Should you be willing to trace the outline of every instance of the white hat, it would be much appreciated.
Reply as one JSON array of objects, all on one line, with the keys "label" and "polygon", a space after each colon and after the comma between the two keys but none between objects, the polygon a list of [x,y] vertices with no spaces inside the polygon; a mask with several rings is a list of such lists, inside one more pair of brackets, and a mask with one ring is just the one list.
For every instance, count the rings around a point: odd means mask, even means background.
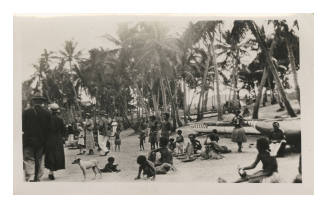
[{"label": "white hat", "polygon": [[50,104],[49,106],[52,111],[58,111],[60,107],[59,106],[58,104],[54,103]]}]

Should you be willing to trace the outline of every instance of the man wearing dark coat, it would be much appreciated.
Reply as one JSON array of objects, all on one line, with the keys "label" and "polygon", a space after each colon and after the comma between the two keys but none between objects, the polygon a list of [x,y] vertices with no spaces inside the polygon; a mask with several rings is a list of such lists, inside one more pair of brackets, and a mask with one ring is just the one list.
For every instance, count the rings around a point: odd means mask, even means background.
[{"label": "man wearing dark coat", "polygon": [[22,117],[23,143],[23,165],[25,176],[25,180],[28,181],[35,182],[39,181],[43,174],[42,159],[43,159],[45,144],[47,140],[50,127],[50,122],[51,116],[49,112],[43,108],[46,101],[45,97],[39,96],[34,96],[31,101],[31,105],[32,107],[24,111]]}]

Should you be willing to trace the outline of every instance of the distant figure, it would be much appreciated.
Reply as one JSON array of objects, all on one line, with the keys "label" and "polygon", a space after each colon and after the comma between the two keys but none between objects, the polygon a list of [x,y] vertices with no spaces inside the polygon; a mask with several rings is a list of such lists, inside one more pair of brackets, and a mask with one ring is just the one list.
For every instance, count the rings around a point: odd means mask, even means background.
[{"label": "distant figure", "polygon": [[176,140],[177,154],[183,154],[184,150],[183,148],[184,144],[184,138],[182,134],[182,130],[178,130],[177,133]]},{"label": "distant figure", "polygon": [[234,128],[232,134],[232,141],[237,143],[238,147],[238,152],[242,152],[242,143],[246,142],[247,140],[247,139],[244,128],[243,129],[242,125],[244,121],[243,117],[240,114],[240,110],[236,110],[235,116],[232,121],[232,124],[234,124]]},{"label": "distant figure", "polygon": [[101,168],[101,172],[107,173],[110,172],[119,172],[121,171],[117,168],[118,166],[119,165],[114,163],[115,159],[114,157],[109,157],[107,160],[108,162],[102,170]]},{"label": "distant figure", "polygon": [[155,145],[157,141],[157,136],[158,132],[157,123],[155,116],[152,115],[150,118],[149,126],[150,130],[149,141],[151,146],[151,150],[154,150],[155,149]]},{"label": "distant figure", "polygon": [[278,122],[273,122],[273,130],[269,133],[270,146],[272,150],[275,155],[273,156],[282,157],[283,157],[285,153],[286,143],[286,138],[284,132],[280,129],[279,124]]},{"label": "distant figure", "polygon": [[85,132],[83,126],[83,124],[81,123],[79,123],[77,128],[79,133],[78,138],[78,147],[80,151],[77,155],[81,155],[85,154]]},{"label": "distant figure", "polygon": [[140,131],[139,140],[139,145],[140,151],[144,151],[144,144],[146,136],[145,131],[143,130]]},{"label": "distant figure", "polygon": [[[261,183],[261,182],[268,177],[272,176],[278,172],[278,167],[276,158],[270,155],[269,145],[269,141],[265,138],[261,138],[257,140],[257,144],[256,145],[258,152],[257,156],[254,162],[250,166],[242,167],[244,168],[239,168],[239,173],[241,177],[241,179],[237,180],[236,183],[244,182],[247,181],[250,183]],[[259,171],[251,175],[247,175],[245,171],[246,170],[254,169],[261,160],[262,164],[262,170]],[[278,181],[271,178],[270,182],[278,182]]]},{"label": "distant figure", "polygon": [[109,136],[108,127],[109,122],[106,118],[108,115],[104,112],[101,113],[101,118],[100,118],[98,127],[99,131],[98,142],[99,146],[101,149],[101,156],[106,156],[109,152],[108,148],[107,147],[107,141],[109,140]]},{"label": "distant figure", "polygon": [[169,139],[172,128],[172,126],[170,122],[169,121],[169,117],[170,117],[169,113],[165,113],[164,116],[164,120],[161,126],[161,137],[163,137],[167,139],[168,141]]},{"label": "distant figure", "polygon": [[67,145],[70,146],[74,144],[74,131],[73,126],[70,122],[70,124],[68,124],[67,130],[68,138]]},{"label": "distant figure", "polygon": [[111,136],[114,137],[116,133],[118,125],[118,123],[115,118],[113,118],[111,124]]},{"label": "distant figure", "polygon": [[116,131],[115,136],[115,143],[114,141],[115,145],[115,151],[117,151],[117,148],[120,153],[121,140],[120,137],[120,131],[118,131],[120,130]]},{"label": "distant figure", "polygon": [[23,165],[25,176],[25,180],[28,181],[35,182],[39,181],[43,174],[43,168],[41,164],[44,152],[45,144],[47,140],[49,135],[50,129],[51,116],[49,112],[42,107],[46,101],[45,97],[39,96],[33,96],[31,102],[31,107],[23,112],[22,119],[23,141]]},{"label": "distant figure", "polygon": [[65,129],[63,120],[59,117],[58,118],[59,110],[59,106],[55,103],[54,103],[50,105],[50,108],[52,112],[50,129],[49,136],[48,140],[46,141],[45,152],[45,168],[49,169],[49,173],[48,178],[51,180],[55,180],[54,173],[54,171],[65,169],[65,158],[63,142],[64,138],[64,133]]},{"label": "distant figure", "polygon": [[93,132],[94,124],[89,113],[86,113],[85,129],[86,143],[86,150],[87,150],[90,152],[87,154],[92,155],[94,154],[95,144]]}]

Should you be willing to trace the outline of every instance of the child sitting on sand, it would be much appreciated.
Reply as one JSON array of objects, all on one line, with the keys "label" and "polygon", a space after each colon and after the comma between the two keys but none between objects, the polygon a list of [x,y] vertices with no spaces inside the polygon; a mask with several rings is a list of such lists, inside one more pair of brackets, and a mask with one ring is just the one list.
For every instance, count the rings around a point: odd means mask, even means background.
[{"label": "child sitting on sand", "polygon": [[186,157],[180,158],[181,160],[182,158],[182,162],[188,162],[192,161],[196,159],[195,154],[198,154],[198,150],[199,152],[202,148],[202,146],[200,142],[201,141],[196,140],[196,138],[194,134],[191,134],[188,136],[190,141],[188,142],[186,147],[185,149]]},{"label": "child sitting on sand", "polygon": [[183,130],[179,130],[177,131],[176,144],[177,150],[177,154],[183,154],[184,136],[183,138],[182,131]]},{"label": "child sitting on sand", "polygon": [[[257,147],[258,153],[256,159],[250,166],[242,167],[244,168],[239,168],[239,173],[241,177],[242,178],[238,180],[234,183],[238,183],[247,181],[250,183],[262,183],[264,179],[266,179],[271,176],[275,175],[278,171],[278,167],[276,158],[270,155],[269,142],[266,138],[261,138],[257,140],[256,149]],[[259,171],[251,175],[247,175],[245,171],[246,170],[254,169],[261,160],[262,164],[262,170]],[[275,180],[270,182],[278,183],[278,178],[277,180],[275,176]]]},{"label": "child sitting on sand", "polygon": [[169,141],[168,147],[173,153],[175,149],[176,147],[176,141],[175,143],[174,138],[170,138]]},{"label": "child sitting on sand", "polygon": [[148,178],[147,179],[151,178],[151,180],[155,180],[156,173],[154,165],[151,161],[147,160],[145,156],[143,155],[141,155],[137,157],[137,162],[139,166],[138,174],[135,180],[137,180],[141,178],[141,174],[143,171],[143,177],[144,175]]},{"label": "child sitting on sand", "polygon": [[108,161],[108,162],[102,170],[101,168],[101,172],[105,172],[103,173],[110,172],[120,172],[119,168],[118,170],[117,168],[118,164],[114,164],[115,158],[113,157],[109,157],[107,161]]},{"label": "child sitting on sand", "polygon": [[228,153],[232,152],[225,146],[218,145],[219,137],[218,133],[216,129],[213,129],[213,131],[206,139],[204,143],[205,147],[205,149],[201,154],[202,158],[205,159],[220,159],[224,157],[220,154],[223,153]]},{"label": "child sitting on sand", "polygon": [[[173,166],[173,159],[172,152],[168,149],[167,144],[168,146],[168,141],[165,137],[161,137],[159,143],[160,148],[153,150],[149,153],[149,160],[153,162],[155,167],[156,173],[159,174],[166,174],[168,171],[173,170],[174,172],[175,168]],[[161,154],[159,159],[157,159],[157,153]]]}]

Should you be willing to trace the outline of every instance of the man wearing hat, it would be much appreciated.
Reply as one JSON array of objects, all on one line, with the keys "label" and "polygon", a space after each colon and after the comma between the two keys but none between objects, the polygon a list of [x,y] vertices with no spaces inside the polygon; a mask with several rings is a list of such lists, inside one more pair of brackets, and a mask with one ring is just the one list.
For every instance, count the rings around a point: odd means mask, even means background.
[{"label": "man wearing hat", "polygon": [[25,180],[28,181],[35,182],[39,181],[43,174],[42,159],[43,159],[45,144],[48,138],[48,134],[50,129],[51,118],[51,114],[43,107],[46,102],[46,98],[40,95],[36,95],[32,97],[31,103],[31,107],[23,112],[22,119],[23,141],[23,165],[25,176]]},{"label": "man wearing hat", "polygon": [[99,146],[101,149],[101,156],[106,156],[109,152],[109,151],[106,145],[107,145],[107,141],[109,140],[109,136],[108,127],[109,121],[105,118],[108,116],[105,112],[101,112],[101,116],[99,122],[99,131],[98,142]]}]

